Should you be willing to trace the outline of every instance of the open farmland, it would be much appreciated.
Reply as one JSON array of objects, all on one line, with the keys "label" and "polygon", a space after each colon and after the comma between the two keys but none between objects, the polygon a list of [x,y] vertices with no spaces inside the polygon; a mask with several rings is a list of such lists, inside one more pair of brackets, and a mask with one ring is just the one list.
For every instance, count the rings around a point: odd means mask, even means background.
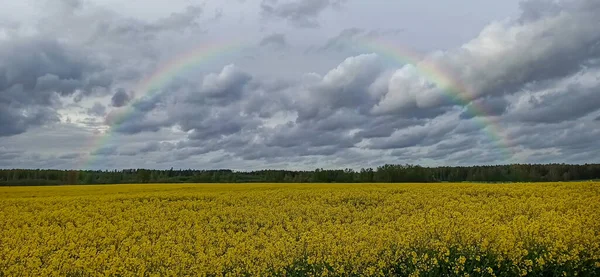
[{"label": "open farmland", "polygon": [[0,276],[47,276],[51,275],[90,276],[239,276],[243,275],[318,276],[516,276],[520,275],[543,276],[592,276],[600,274],[600,183],[495,184],[309,184],[224,184],[67,186],[51,187],[0,187]]}]

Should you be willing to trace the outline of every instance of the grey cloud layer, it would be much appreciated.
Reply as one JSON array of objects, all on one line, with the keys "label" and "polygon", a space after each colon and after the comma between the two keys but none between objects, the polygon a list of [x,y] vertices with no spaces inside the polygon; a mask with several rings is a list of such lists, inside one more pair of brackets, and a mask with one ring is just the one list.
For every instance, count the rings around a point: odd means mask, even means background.
[{"label": "grey cloud layer", "polygon": [[270,18],[275,18],[288,20],[292,24],[297,27],[310,28],[319,27],[318,19],[319,15],[327,8],[336,7],[342,4],[346,0],[262,0],[261,9],[263,16]]},{"label": "grey cloud layer", "polygon": [[86,95],[100,93],[111,86],[112,76],[105,70],[101,64],[95,62],[84,54],[76,51],[52,39],[39,38],[41,39],[22,39],[11,41],[0,46],[0,127],[0,136],[14,135],[24,132],[31,126],[38,126],[59,120],[55,109],[60,105],[59,97],[70,96],[77,92]]},{"label": "grey cloud layer", "polygon": [[[62,114],[79,115],[64,104],[65,99],[77,98],[75,102],[87,108],[82,112],[112,132],[118,142],[85,152],[49,156],[58,159],[91,155],[108,165],[119,166],[131,161],[160,164],[235,165],[241,166],[272,165],[334,165],[339,166],[396,162],[451,164],[506,163],[506,151],[532,162],[560,161],[591,162],[600,147],[595,130],[600,130],[600,34],[600,5],[591,0],[549,2],[535,0],[522,2],[522,12],[517,19],[489,23],[478,36],[458,47],[428,54],[418,63],[395,67],[385,64],[377,53],[363,53],[340,59],[337,65],[318,73],[310,72],[287,79],[271,78],[254,72],[252,66],[231,64],[178,77],[152,93],[131,91],[137,82],[160,65],[166,49],[205,32],[198,23],[204,9],[191,7],[151,22],[125,17],[100,9],[86,10],[86,5],[76,1],[62,9],[65,18],[46,20],[53,34],[69,37],[60,41],[44,38],[12,39],[0,46],[0,143],[37,127],[59,122]],[[264,20],[285,20],[295,27],[316,27],[323,12],[349,2],[316,0],[304,1],[264,0],[257,4]],[[357,40],[393,36],[403,30],[392,28],[369,29],[359,27],[347,29],[303,54],[304,59],[317,59],[330,52],[344,52]],[[294,33],[269,32],[254,40],[255,46],[284,55],[292,53]],[[59,26],[67,22],[88,24],[93,32],[77,36],[61,35]],[[509,150],[489,135],[492,128],[508,137]],[[16,155],[0,147],[0,157]],[[84,32],[76,26],[73,33]],[[274,72],[287,68],[270,68]]]},{"label": "grey cloud layer", "polygon": [[125,105],[129,102],[131,97],[130,96],[124,89],[120,88],[114,93],[114,94],[111,98],[111,105],[115,107],[121,107]]},{"label": "grey cloud layer", "polygon": [[[152,22],[147,22],[132,18],[124,17],[112,11],[95,6],[89,2],[76,1],[50,1],[40,7],[46,9],[39,21],[28,27],[36,31],[31,34],[22,35],[16,31],[9,37],[0,43],[0,127],[0,137],[24,133],[31,127],[53,123],[60,120],[58,110],[67,108],[62,104],[67,97],[73,96],[76,103],[83,99],[104,96],[110,92],[112,85],[124,80],[137,81],[144,73],[144,66],[157,62],[152,60],[159,55],[155,48],[165,36],[171,36],[172,32],[198,29],[197,19],[203,13],[200,7],[190,6],[181,12],[176,12]],[[132,96],[119,87],[111,99],[111,106],[118,107],[125,106]],[[99,116],[105,114],[104,105],[97,103],[86,109],[87,114]],[[15,25],[14,29],[27,26]]]},{"label": "grey cloud layer", "polygon": [[[474,143],[480,140],[466,136],[459,128],[458,121],[471,119],[475,116],[493,116],[521,122],[532,121],[546,123],[566,121],[577,119],[598,109],[597,84],[585,88],[580,85],[568,85],[563,93],[546,94],[536,101],[531,100],[529,109],[521,109],[504,96],[516,94],[535,83],[566,79],[599,54],[592,48],[600,38],[587,24],[600,11],[590,10],[585,2],[563,5],[564,13],[551,13],[538,18],[525,12],[520,21],[508,23],[491,23],[479,36],[458,49],[432,54],[423,62],[434,62],[438,66],[451,69],[455,82],[469,84],[461,97],[473,100],[463,110],[446,96],[448,88],[423,77],[420,64],[404,66],[390,73],[383,68],[375,53],[350,57],[324,75],[310,74],[299,83],[273,91],[264,100],[269,104],[276,103],[270,112],[286,119],[276,123],[276,117],[261,118],[253,111],[245,114],[242,108],[261,88],[262,82],[227,65],[220,74],[209,75],[176,103],[196,103],[192,106],[174,104],[173,113],[167,113],[171,122],[186,131],[192,131],[187,140],[218,140],[213,149],[204,147],[204,151],[223,150],[222,145],[241,136],[248,138],[237,146],[224,149],[230,154],[255,159],[273,157],[284,154],[293,156],[314,155],[332,155],[350,148],[383,150],[434,146],[436,150],[451,153],[452,144],[443,143],[445,139],[456,138],[464,143]],[[343,39],[366,33],[358,29],[349,29],[327,43],[325,48],[335,47]],[[467,150],[463,143],[454,147],[454,152]],[[549,43],[537,47],[531,44],[544,39]],[[556,55],[567,56],[568,60],[553,61]],[[211,101],[217,96],[226,97],[226,102]],[[263,44],[278,37],[266,37]],[[568,42],[563,42],[562,36],[567,36]],[[576,105],[580,105],[579,109],[571,109]]]},{"label": "grey cloud layer", "polygon": [[262,38],[259,44],[261,46],[268,46],[273,47],[277,49],[284,48],[288,46],[287,40],[286,39],[285,34],[277,33],[266,36],[267,37]]}]

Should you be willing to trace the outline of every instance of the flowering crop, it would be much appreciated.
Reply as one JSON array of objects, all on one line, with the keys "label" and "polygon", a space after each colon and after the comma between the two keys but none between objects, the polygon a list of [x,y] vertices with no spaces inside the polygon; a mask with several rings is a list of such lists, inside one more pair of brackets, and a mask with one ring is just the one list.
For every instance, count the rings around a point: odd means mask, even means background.
[{"label": "flowering crop", "polygon": [[318,276],[600,276],[600,183],[486,184],[466,184],[224,184],[68,186],[54,187],[0,187],[0,276]]}]

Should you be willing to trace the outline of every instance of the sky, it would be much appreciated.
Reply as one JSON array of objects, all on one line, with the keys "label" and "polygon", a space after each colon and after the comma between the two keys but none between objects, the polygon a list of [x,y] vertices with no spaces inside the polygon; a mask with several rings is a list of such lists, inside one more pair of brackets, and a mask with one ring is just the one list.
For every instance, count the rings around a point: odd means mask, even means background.
[{"label": "sky", "polygon": [[296,0],[151,1],[141,0],[25,0],[4,2],[0,14],[0,168],[107,169],[138,168],[174,168],[254,170],[267,169],[363,168],[391,164],[418,164],[426,166],[486,165],[520,163],[600,163],[600,17],[599,0],[527,0],[523,1],[429,0],[422,1]]}]

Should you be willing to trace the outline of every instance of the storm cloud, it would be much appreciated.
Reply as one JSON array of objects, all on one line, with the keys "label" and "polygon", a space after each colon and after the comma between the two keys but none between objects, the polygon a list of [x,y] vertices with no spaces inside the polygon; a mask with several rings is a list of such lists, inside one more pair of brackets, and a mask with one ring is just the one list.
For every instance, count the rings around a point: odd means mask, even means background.
[{"label": "storm cloud", "polygon": [[0,136],[14,135],[24,132],[31,126],[39,126],[59,120],[55,109],[61,104],[61,98],[71,96],[76,92],[87,96],[102,93],[111,86],[112,78],[102,65],[96,62],[83,53],[77,51],[53,39],[45,38],[29,38],[27,39],[16,39],[0,45],[0,115]]},{"label": "storm cloud", "polygon": [[[354,1],[247,0],[239,3],[209,2],[201,6],[149,3],[146,12],[134,12],[135,3],[124,3],[124,8],[92,1],[49,1],[42,16],[34,18],[24,12],[21,18],[6,17],[0,24],[0,153],[1,167],[32,167],[46,165],[69,168],[78,166],[77,159],[95,160],[90,168],[137,167],[168,168],[172,167],[253,169],[275,167],[302,169],[375,166],[387,163],[421,163],[427,165],[459,165],[516,162],[597,162],[598,137],[600,108],[600,5],[594,0],[555,1],[535,0],[502,4],[514,6],[515,13],[486,19],[487,23],[478,25],[480,31],[458,45],[432,51],[419,51],[407,63],[390,62],[389,52],[365,49],[360,42],[373,41],[399,45],[389,48],[412,49],[412,43],[398,38],[414,35],[412,26],[397,26],[395,16]],[[381,20],[362,22],[355,11],[378,14]],[[430,43],[429,49],[448,44],[441,33],[431,35],[439,40]],[[409,9],[406,3],[389,3],[389,10]],[[92,141],[111,137],[102,145],[86,147]],[[350,26],[340,16],[354,16]],[[427,20],[417,23],[426,27]]]},{"label": "storm cloud", "polygon": [[130,98],[129,94],[126,93],[124,89],[121,88],[117,90],[111,98],[111,105],[115,107],[121,107],[128,103],[130,99]]}]

